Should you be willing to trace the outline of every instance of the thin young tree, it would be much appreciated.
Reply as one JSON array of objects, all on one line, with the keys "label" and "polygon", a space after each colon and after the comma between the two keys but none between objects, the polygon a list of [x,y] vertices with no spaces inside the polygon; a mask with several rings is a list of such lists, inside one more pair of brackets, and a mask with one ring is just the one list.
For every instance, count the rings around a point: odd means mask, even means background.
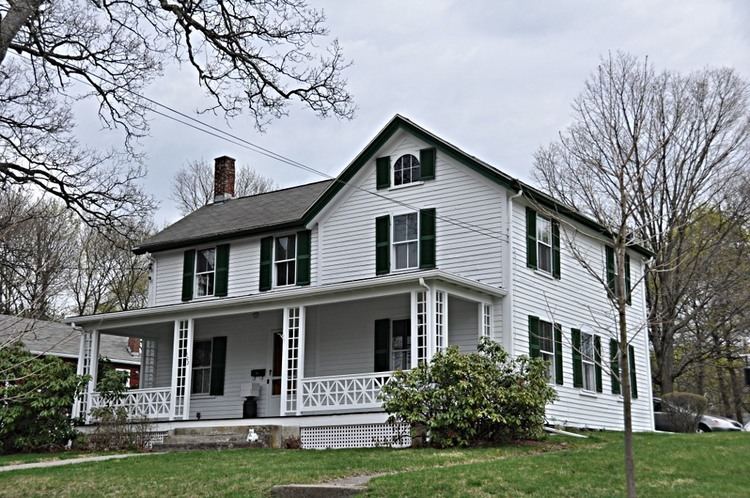
[{"label": "thin young tree", "polygon": [[628,251],[638,244],[635,227],[635,212],[638,206],[630,191],[631,182],[642,176],[654,160],[649,112],[653,101],[649,89],[655,77],[650,67],[630,56],[619,54],[602,61],[596,71],[588,80],[581,95],[573,103],[575,122],[560,135],[560,141],[538,151],[535,158],[536,177],[545,187],[571,206],[592,218],[605,229],[602,239],[613,249],[615,276],[602,274],[588,252],[576,242],[577,225],[568,224],[563,231],[566,244],[576,259],[591,276],[601,282],[612,305],[619,346],[618,360],[623,399],[624,453],[627,496],[636,496],[636,486],[632,431],[632,401],[628,347],[635,335],[628,333],[628,289],[626,279],[626,260]]},{"label": "thin young tree", "polygon": [[[213,167],[204,159],[189,162],[177,171],[172,181],[171,198],[182,215],[186,215],[212,202],[214,198],[214,178]],[[235,195],[239,197],[266,192],[275,189],[275,182],[270,178],[264,176],[247,166],[240,165],[237,170],[235,180]]]}]

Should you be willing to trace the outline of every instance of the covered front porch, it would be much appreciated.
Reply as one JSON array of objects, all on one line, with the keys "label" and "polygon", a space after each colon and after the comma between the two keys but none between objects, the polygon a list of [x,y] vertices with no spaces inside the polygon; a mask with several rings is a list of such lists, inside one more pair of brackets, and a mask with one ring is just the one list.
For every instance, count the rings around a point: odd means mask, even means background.
[{"label": "covered front porch", "polygon": [[75,412],[90,422],[90,410],[103,404],[102,396],[96,391],[97,371],[91,359],[99,357],[98,346],[101,334],[123,335],[142,339],[141,387],[128,391],[119,404],[125,408],[132,419],[146,418],[157,421],[206,420],[301,416],[381,411],[380,391],[395,370],[412,368],[452,344],[467,352],[474,350],[483,335],[501,341],[500,290],[434,273],[433,277],[403,275],[388,284],[353,285],[325,293],[323,288],[293,289],[273,293],[278,299],[271,300],[269,295],[251,296],[233,306],[211,306],[209,301],[176,306],[164,313],[116,313],[91,325],[83,323],[78,373],[92,375],[86,394],[76,403]]}]

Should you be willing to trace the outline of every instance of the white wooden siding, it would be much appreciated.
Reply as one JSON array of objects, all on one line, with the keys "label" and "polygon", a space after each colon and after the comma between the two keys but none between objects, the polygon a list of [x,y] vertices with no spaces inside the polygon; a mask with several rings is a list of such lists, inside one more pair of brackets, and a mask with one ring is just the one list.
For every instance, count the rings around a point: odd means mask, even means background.
[{"label": "white wooden siding", "polygon": [[[603,393],[584,393],[582,389],[573,387],[571,328],[579,328],[602,336],[602,360],[607,365],[609,358],[609,340],[616,329],[614,311],[607,298],[605,288],[575,260],[565,242],[565,235],[561,233],[561,280],[556,280],[541,272],[526,267],[525,208],[520,202],[514,202],[513,216],[514,312],[513,320],[514,350],[515,355],[529,354],[528,331],[528,315],[534,315],[545,321],[561,323],[563,334],[563,357],[564,386],[555,386],[559,397],[547,410],[547,419],[557,423],[596,428],[623,429],[621,396],[611,394],[610,376],[606,369],[602,372]],[[638,396],[633,405],[633,421],[635,430],[652,430],[651,391],[648,373],[648,355],[646,331],[644,325],[644,303],[643,285],[634,288],[632,303],[628,311],[629,328],[631,335],[638,333],[632,344],[635,350]],[[587,259],[598,272],[604,273],[604,244],[579,232],[575,242],[577,248],[587,253]],[[631,254],[631,271],[633,286],[638,281],[643,267],[640,255]],[[566,230],[565,224],[561,224],[561,230]]]},{"label": "white wooden siding", "polygon": [[[194,419],[200,411],[202,419],[235,418],[242,418],[242,405],[244,400],[239,393],[241,384],[253,380],[250,375],[252,369],[271,369],[272,351],[272,337],[273,331],[281,329],[282,324],[281,311],[259,313],[257,318],[250,315],[240,315],[200,320],[196,320],[194,340],[209,339],[220,336],[227,336],[227,350],[224,385],[224,392],[223,396],[199,395],[191,395],[190,408],[190,418]],[[265,416],[267,411],[265,390],[270,389],[270,384],[263,383],[261,395],[258,399],[258,416]]]},{"label": "white wooden siding", "polygon": [[386,318],[401,319],[410,318],[410,294],[403,294],[373,299],[311,307],[307,309],[306,351],[305,362],[305,377],[339,375],[374,372],[374,320]]},{"label": "white wooden siding", "polygon": [[[388,142],[351,181],[363,188],[416,208],[406,207],[349,186],[321,218],[321,254],[319,269],[321,283],[339,282],[375,276],[375,218],[382,215],[412,212],[421,208],[436,208],[436,266],[442,270],[496,286],[502,286],[502,250],[504,242],[503,213],[505,202],[505,190],[438,151],[436,165],[436,178],[420,184],[375,191],[375,157],[390,155],[392,164],[403,154],[410,153],[418,156],[420,149],[429,146],[410,135],[400,133]],[[467,223],[491,234],[491,238],[466,228]],[[459,222],[459,227],[442,219],[446,217]]]},{"label": "white wooden siding", "polygon": [[449,346],[458,346],[460,352],[465,353],[477,352],[479,333],[479,313],[478,309],[480,305],[476,302],[469,301],[453,296],[449,296],[448,303],[448,331],[449,329],[448,342]]}]

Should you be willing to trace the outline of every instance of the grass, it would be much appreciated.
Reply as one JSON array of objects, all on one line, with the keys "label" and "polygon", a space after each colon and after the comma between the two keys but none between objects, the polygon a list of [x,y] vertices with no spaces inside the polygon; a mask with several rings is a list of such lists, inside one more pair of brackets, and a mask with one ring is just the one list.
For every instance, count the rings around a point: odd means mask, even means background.
[{"label": "grass", "polygon": [[96,456],[117,453],[115,452],[99,452],[95,453],[91,452],[73,451],[63,451],[59,452],[31,453],[25,453],[5,455],[0,455],[0,467],[10,465],[32,463],[47,461],[62,460],[81,457]]},{"label": "grass", "polygon": [[[542,444],[461,450],[390,450],[384,449],[313,451],[279,450],[235,450],[176,453],[70,466],[0,473],[0,496],[107,496],[112,495],[147,496],[266,496],[273,484],[317,482],[356,474],[393,473],[371,481],[367,496],[407,496],[411,497],[472,496],[615,496],[623,493],[621,434],[602,433],[585,440],[554,438]],[[669,435],[636,435],[636,454],[639,490],[643,496],[746,496],[750,485],[750,473],[746,471],[750,452],[750,434]]]}]

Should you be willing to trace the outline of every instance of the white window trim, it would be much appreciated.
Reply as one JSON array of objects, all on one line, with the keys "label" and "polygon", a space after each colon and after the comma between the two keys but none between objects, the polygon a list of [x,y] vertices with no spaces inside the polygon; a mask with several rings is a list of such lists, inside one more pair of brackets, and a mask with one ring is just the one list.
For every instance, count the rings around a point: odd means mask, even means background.
[{"label": "white window trim", "polygon": [[[390,226],[390,240],[391,272],[395,272],[412,271],[419,268],[419,253],[420,249],[419,236],[421,231],[419,211],[409,211],[405,212],[399,212],[391,215]],[[412,214],[416,215],[417,227],[417,234],[416,239],[412,239],[403,241],[395,242],[395,218],[402,216],[409,215]],[[396,244],[402,245],[406,244],[416,242],[417,246],[417,254],[415,266],[411,266],[403,268],[396,268]]]},{"label": "white window trim", "polygon": [[391,185],[390,189],[397,189],[424,183],[422,180],[412,180],[407,183],[402,183],[396,186],[395,176],[395,172],[396,164],[398,160],[405,156],[410,155],[414,157],[419,164],[420,172],[421,175],[421,163],[419,159],[419,153],[415,154],[407,152],[399,155],[396,159],[390,169],[391,179]]},{"label": "white window trim", "polygon": [[[209,362],[208,366],[197,367],[190,364],[191,374],[190,396],[205,397],[210,396],[211,374],[213,350],[213,340],[209,338],[207,339],[193,340],[193,350],[191,353],[191,357],[194,364],[195,358],[195,348],[198,343],[207,342],[210,344],[210,349]],[[201,392],[193,393],[193,381],[195,378],[194,373],[196,369],[208,370],[209,380],[209,390],[206,392]]]},{"label": "white window trim", "polygon": [[394,371],[395,369],[393,363],[393,351],[406,352],[410,353],[409,368],[403,370],[405,371],[409,370],[413,367],[414,359],[412,352],[412,343],[408,348],[404,348],[397,350],[392,349],[393,339],[393,322],[398,321],[409,321],[410,324],[408,337],[410,342],[411,343],[413,338],[412,339],[411,329],[412,321],[410,316],[401,316],[401,317],[390,318],[388,353],[389,370]]},{"label": "white window trim", "polygon": [[[537,213],[537,223],[536,244],[537,260],[536,271],[546,275],[552,275],[553,267],[553,259],[552,254],[553,250],[552,239],[552,219]],[[549,237],[550,243],[548,244],[543,242],[539,236],[539,220],[545,220],[548,224]],[[539,249],[540,244],[549,248],[549,270],[545,270],[540,266],[541,256],[541,252]]]},{"label": "white window trim", "polygon": [[[296,264],[299,248],[296,233],[292,232],[278,235],[273,237],[272,278],[272,288],[285,288],[295,286],[298,268],[297,268]],[[284,237],[294,237],[295,243],[294,257],[286,260],[277,261],[276,256],[276,239]],[[277,263],[282,263],[291,262],[295,261],[294,281],[290,283],[282,285],[277,285]]]},{"label": "white window trim", "polygon": [[[582,390],[585,393],[596,394],[596,365],[595,358],[596,354],[595,347],[595,334],[592,332],[581,330],[581,349],[580,353],[581,359]],[[586,362],[583,350],[583,340],[585,334],[591,337],[591,360]],[[586,387],[586,382],[585,365],[591,365],[593,373],[593,385],[589,387]]]},{"label": "white window trim", "polygon": [[[555,331],[554,322],[539,319],[539,351],[540,357],[544,360],[546,360],[544,356],[546,354],[551,355],[551,360],[549,362],[550,366],[549,370],[550,374],[547,380],[548,384],[556,384],[556,358],[555,349],[556,345],[555,340]],[[552,350],[550,351],[543,350],[541,342],[542,334],[542,324],[547,324],[550,326],[551,334],[551,340]]]},{"label": "white window trim", "polygon": [[[216,254],[217,246],[205,246],[205,247],[196,248],[194,265],[193,270],[194,270],[193,295],[195,299],[205,299],[215,297],[216,275]],[[207,272],[198,272],[197,268],[198,260],[198,254],[199,252],[213,249],[214,253],[213,271]],[[198,290],[199,289],[198,282],[198,275],[207,275],[209,274],[213,274],[213,292],[209,294],[199,295]]]}]

